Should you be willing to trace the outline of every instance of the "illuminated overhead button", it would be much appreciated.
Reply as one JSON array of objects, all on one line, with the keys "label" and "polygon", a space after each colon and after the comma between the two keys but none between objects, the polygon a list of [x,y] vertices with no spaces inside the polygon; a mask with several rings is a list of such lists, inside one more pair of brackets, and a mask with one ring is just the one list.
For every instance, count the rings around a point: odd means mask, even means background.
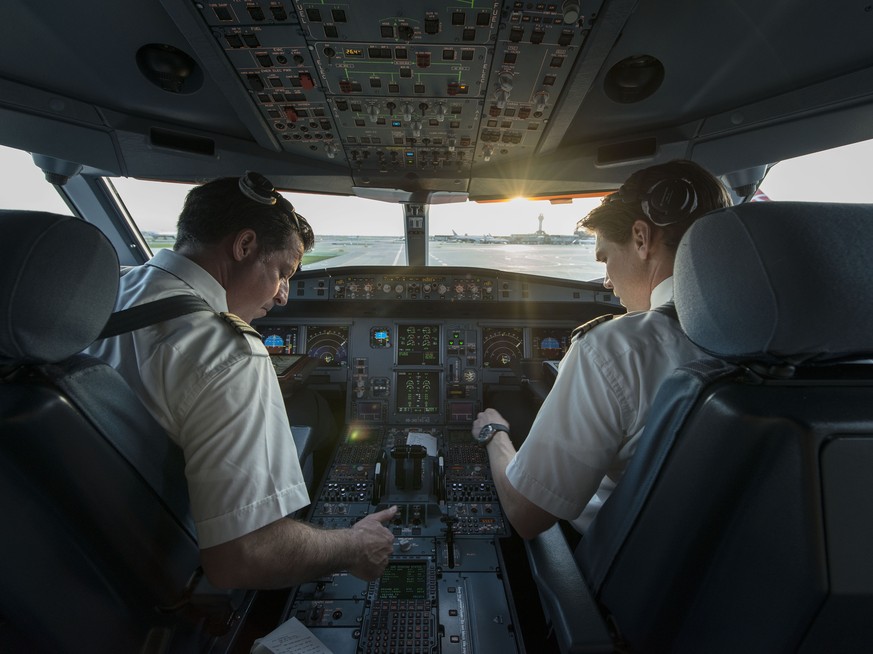
[{"label": "illuminated overhead button", "polygon": [[303,89],[308,90],[313,89],[315,85],[311,74],[307,72],[302,72],[299,76],[300,82]]},{"label": "illuminated overhead button", "polygon": [[295,108],[291,106],[284,106],[283,109],[286,118],[289,122],[296,123],[299,117],[297,112]]}]

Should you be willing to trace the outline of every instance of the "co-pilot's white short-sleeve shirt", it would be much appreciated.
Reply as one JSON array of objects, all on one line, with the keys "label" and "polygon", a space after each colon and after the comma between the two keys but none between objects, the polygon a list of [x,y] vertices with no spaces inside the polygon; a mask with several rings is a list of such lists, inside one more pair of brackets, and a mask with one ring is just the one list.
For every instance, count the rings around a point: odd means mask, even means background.
[{"label": "co-pilot's white short-sleeve shirt", "polygon": [[[254,531],[310,503],[278,382],[265,347],[257,336],[241,334],[215,313],[197,312],[99,342],[86,351],[115,367],[139,395],[148,409],[184,452],[191,507],[201,548],[215,546]],[[199,295],[217,312],[227,312],[225,291],[215,278],[187,258],[169,250],[161,250],[148,264],[130,269],[122,276],[116,310],[179,294]]]},{"label": "co-pilot's white short-sleeve shirt", "polygon": [[[706,355],[684,335],[675,318],[656,311],[633,312],[608,321],[575,338],[562,361],[553,387],[540,409],[527,438],[505,471],[510,483],[530,501],[559,518],[571,521],[576,529],[583,533],[622,475],[642,435],[653,400],[661,383],[679,366]],[[671,300],[673,293],[672,278],[667,278],[653,290],[651,306],[657,307]]]}]

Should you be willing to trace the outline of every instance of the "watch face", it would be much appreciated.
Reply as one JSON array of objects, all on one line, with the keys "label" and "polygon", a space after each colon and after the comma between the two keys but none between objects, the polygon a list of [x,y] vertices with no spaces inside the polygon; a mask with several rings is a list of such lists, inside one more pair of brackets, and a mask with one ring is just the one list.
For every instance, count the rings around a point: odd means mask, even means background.
[{"label": "watch face", "polygon": [[477,437],[477,441],[481,443],[487,443],[492,437],[495,431],[494,427],[490,423],[489,425],[484,426]]}]

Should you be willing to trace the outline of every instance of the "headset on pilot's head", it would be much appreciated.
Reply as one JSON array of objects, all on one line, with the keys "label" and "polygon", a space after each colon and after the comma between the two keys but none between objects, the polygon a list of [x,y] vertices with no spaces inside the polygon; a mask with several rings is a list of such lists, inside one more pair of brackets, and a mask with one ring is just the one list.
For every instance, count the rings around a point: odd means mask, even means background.
[{"label": "headset on pilot's head", "polygon": [[301,235],[306,231],[312,230],[305,218],[295,210],[293,204],[278,192],[272,183],[262,174],[252,171],[247,171],[244,176],[239,178],[239,190],[247,197],[257,203],[267,206],[274,206],[278,203],[290,216],[297,230]]},{"label": "headset on pilot's head", "polygon": [[612,204],[618,202],[626,204],[638,203],[644,215],[656,226],[663,227],[682,222],[689,219],[698,206],[698,195],[691,181],[683,177],[674,177],[656,181],[643,192],[633,187],[629,187],[627,183],[621,186],[618,191],[604,198],[604,204]]}]

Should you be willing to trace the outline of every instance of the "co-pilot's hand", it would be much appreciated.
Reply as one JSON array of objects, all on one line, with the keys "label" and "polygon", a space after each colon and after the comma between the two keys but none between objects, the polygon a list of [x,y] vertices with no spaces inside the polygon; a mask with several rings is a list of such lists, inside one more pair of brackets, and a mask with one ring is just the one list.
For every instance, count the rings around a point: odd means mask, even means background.
[{"label": "co-pilot's hand", "polygon": [[355,564],[349,567],[349,572],[353,575],[366,581],[371,581],[382,575],[393,551],[394,534],[382,524],[392,520],[398,511],[397,506],[393,506],[386,509],[366,516],[350,528],[357,540],[359,556]]},{"label": "co-pilot's hand", "polygon": [[471,433],[474,437],[478,436],[484,426],[491,423],[497,423],[505,425],[509,427],[508,423],[499,412],[491,408],[487,408],[478,414],[472,425]]}]

